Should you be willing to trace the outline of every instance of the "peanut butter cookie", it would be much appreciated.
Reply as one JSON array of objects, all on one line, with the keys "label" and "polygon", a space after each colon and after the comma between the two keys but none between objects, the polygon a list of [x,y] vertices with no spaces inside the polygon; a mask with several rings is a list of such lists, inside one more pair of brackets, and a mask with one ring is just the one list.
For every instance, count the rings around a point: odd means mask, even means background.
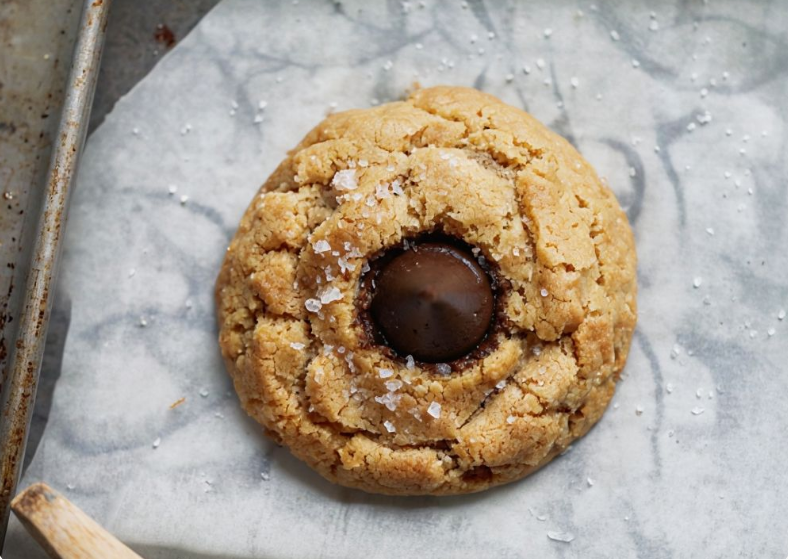
[{"label": "peanut butter cookie", "polygon": [[372,492],[391,494],[453,494],[471,492],[519,479],[545,464],[586,432],[604,413],[626,360],[636,319],[636,254],[631,229],[614,196],[572,146],[524,112],[476,90],[456,87],[438,87],[415,91],[406,101],[332,115],[310,132],[273,173],[248,208],[227,253],[216,287],[221,348],[243,407],[275,439],[331,481]]}]

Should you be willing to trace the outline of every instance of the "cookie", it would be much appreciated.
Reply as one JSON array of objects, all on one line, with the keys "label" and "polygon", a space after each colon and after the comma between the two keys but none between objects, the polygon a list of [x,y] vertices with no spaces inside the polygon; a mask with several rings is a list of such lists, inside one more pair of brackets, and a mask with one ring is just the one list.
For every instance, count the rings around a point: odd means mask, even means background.
[{"label": "cookie", "polygon": [[390,494],[453,494],[473,492],[522,478],[547,463],[599,420],[611,398],[627,356],[636,319],[636,257],[632,231],[613,194],[574,148],[526,113],[478,91],[454,86],[416,90],[406,101],[331,115],[289,153],[249,206],[230,245],[216,285],[220,346],[243,408],[276,440],[330,481],[371,492]]}]

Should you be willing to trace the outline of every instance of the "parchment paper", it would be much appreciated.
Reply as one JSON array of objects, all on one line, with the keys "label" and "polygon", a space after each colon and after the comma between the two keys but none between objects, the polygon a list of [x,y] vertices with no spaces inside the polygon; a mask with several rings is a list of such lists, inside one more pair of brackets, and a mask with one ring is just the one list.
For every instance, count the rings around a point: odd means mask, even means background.
[{"label": "parchment paper", "polygon": [[[70,217],[56,313],[70,313],[70,326],[46,430],[22,485],[45,479],[147,558],[205,557],[716,557],[727,556],[784,557],[788,552],[788,447],[784,444],[788,415],[788,321],[777,317],[788,305],[788,202],[785,119],[788,112],[788,5],[779,1],[571,2],[348,2],[226,0],[212,12],[119,105],[89,140]],[[397,99],[414,83],[473,85],[527,110],[575,143],[616,191],[636,230],[639,259],[640,319],[629,362],[612,407],[592,433],[539,473],[519,483],[473,496],[453,498],[388,498],[332,486],[268,440],[240,410],[217,352],[212,286],[225,249],[246,204],[284,155],[325,113]],[[41,557],[16,522],[11,527],[5,558]],[[572,542],[556,541],[554,531],[572,535]]]}]

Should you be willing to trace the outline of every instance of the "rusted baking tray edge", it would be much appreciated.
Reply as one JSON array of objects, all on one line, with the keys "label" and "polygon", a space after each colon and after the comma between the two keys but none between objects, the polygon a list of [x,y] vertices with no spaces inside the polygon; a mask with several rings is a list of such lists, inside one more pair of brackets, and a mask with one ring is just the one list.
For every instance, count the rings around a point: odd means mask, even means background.
[{"label": "rusted baking tray edge", "polygon": [[11,500],[15,494],[20,476],[35,399],[51,308],[60,252],[68,206],[80,155],[85,139],[105,34],[110,0],[86,0],[84,4],[61,116],[48,170],[42,206],[32,250],[29,269],[25,284],[24,300],[8,369],[7,382],[3,388],[0,424],[0,551],[3,547],[9,518]]}]

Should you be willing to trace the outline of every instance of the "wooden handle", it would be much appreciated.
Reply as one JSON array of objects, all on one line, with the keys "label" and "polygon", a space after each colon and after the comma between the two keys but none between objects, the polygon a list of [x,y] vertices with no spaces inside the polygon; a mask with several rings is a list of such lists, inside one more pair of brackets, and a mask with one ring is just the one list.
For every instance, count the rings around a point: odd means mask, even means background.
[{"label": "wooden handle", "polygon": [[16,496],[11,505],[13,511],[31,535],[48,553],[53,559],[142,559],[139,555],[133,552],[64,497],[44,483],[38,483],[31,486]]}]

